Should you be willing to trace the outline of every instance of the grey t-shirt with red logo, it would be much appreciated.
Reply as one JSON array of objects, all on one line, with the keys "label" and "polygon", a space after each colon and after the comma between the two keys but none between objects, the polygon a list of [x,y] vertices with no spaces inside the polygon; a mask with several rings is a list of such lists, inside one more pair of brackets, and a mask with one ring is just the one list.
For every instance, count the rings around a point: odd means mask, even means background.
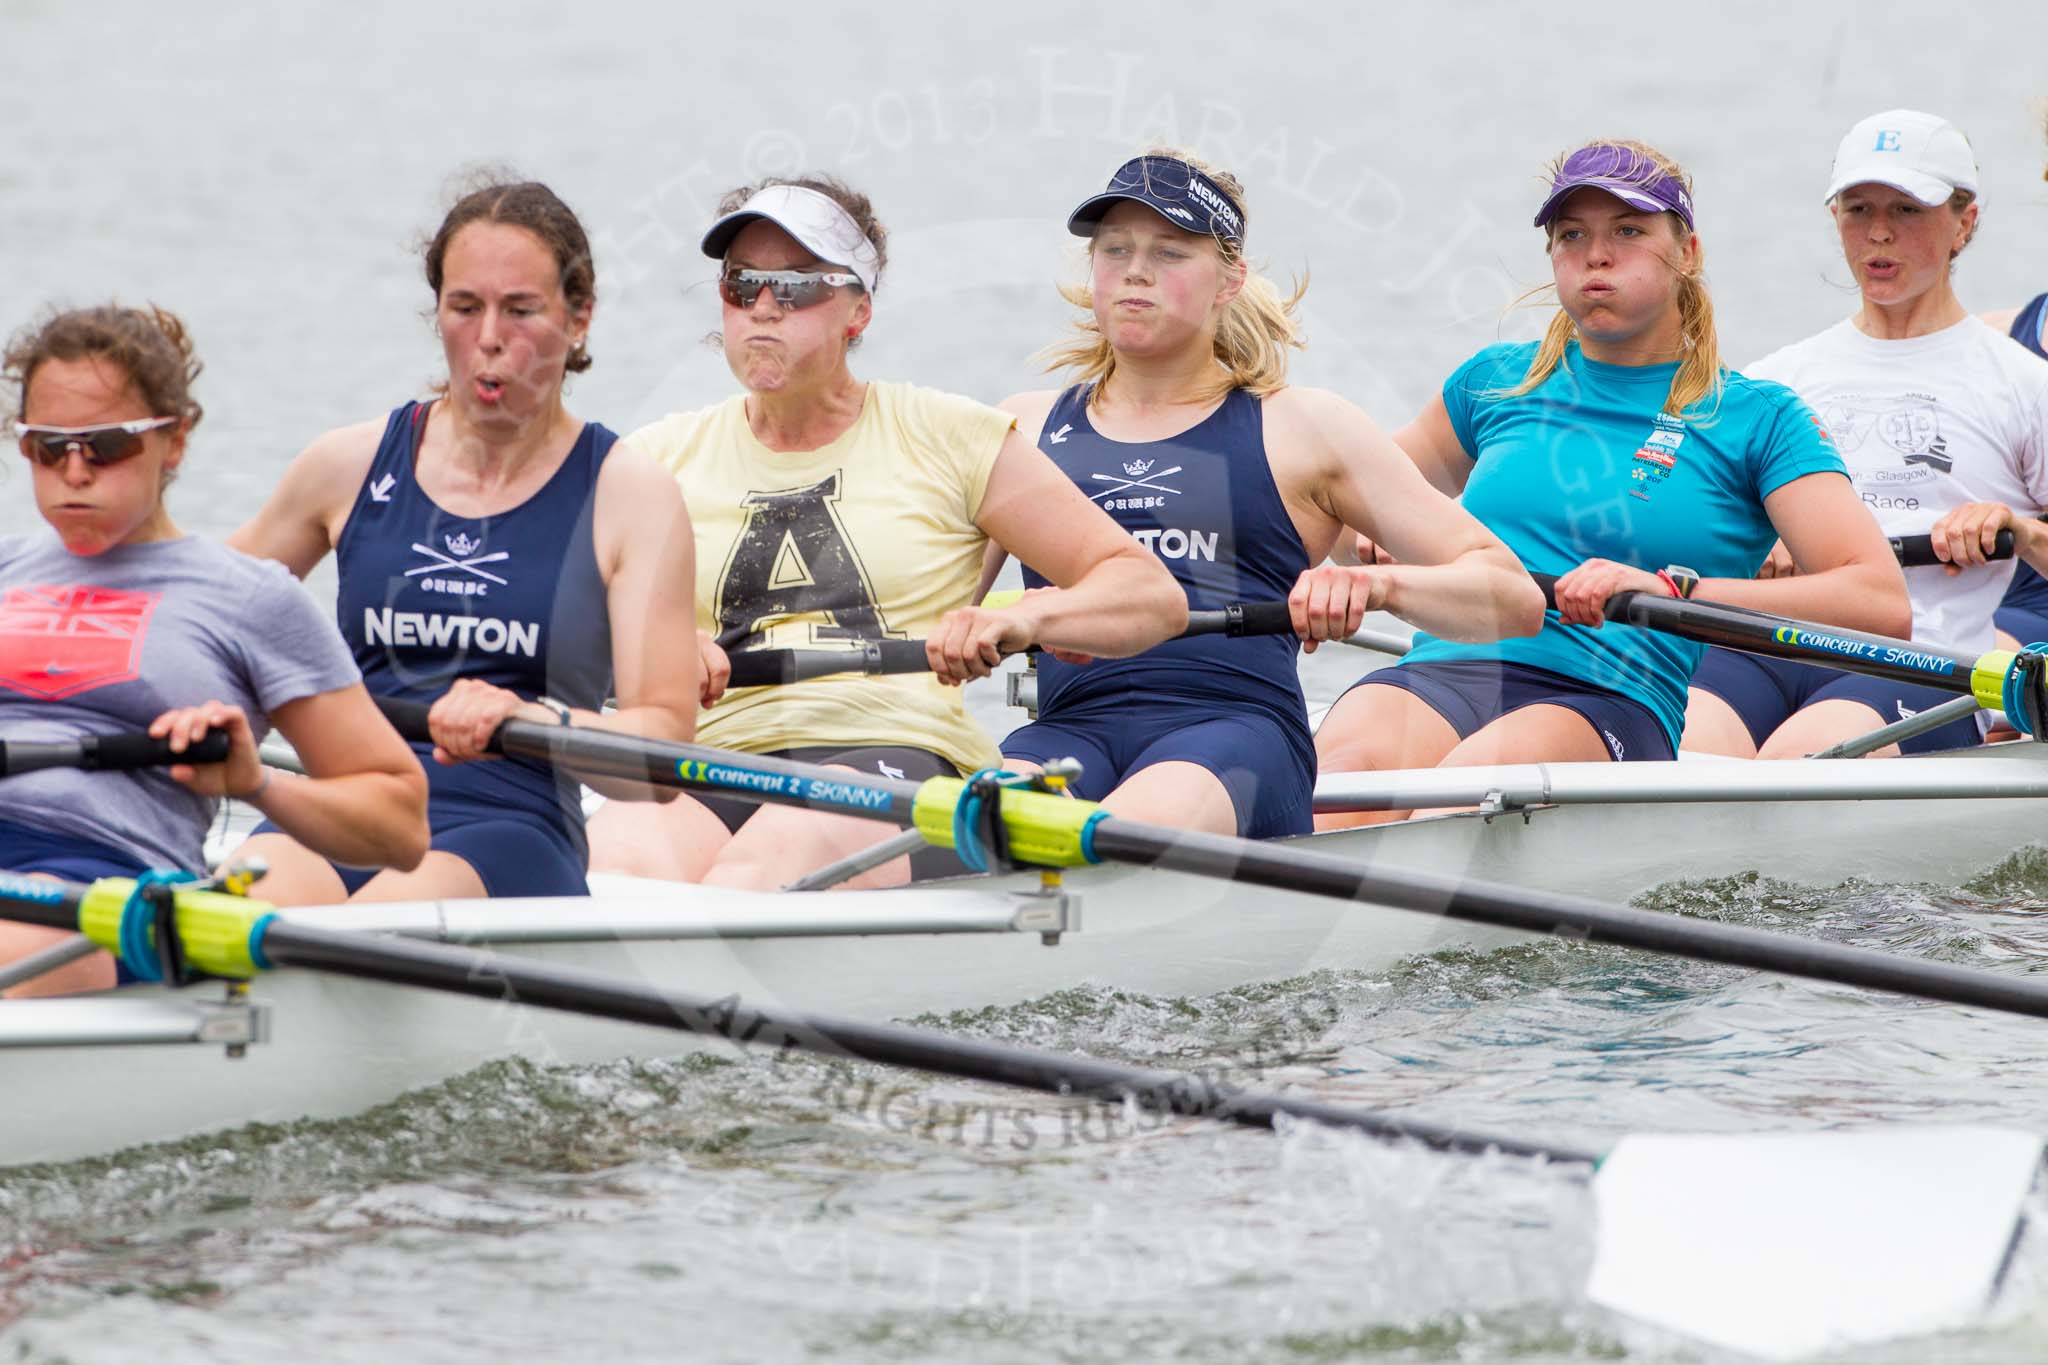
[{"label": "grey t-shirt with red logo", "polygon": [[[192,536],[119,547],[91,557],[71,554],[53,534],[0,538],[0,739],[61,740],[92,734],[140,732],[165,710],[215,700],[241,706],[259,738],[269,730],[266,713],[291,701],[345,687],[359,680],[359,672],[330,618],[285,568]],[[162,768],[110,773],[52,769],[0,780],[0,819],[130,852],[149,867],[201,870],[203,838],[219,804],[174,783]]]}]

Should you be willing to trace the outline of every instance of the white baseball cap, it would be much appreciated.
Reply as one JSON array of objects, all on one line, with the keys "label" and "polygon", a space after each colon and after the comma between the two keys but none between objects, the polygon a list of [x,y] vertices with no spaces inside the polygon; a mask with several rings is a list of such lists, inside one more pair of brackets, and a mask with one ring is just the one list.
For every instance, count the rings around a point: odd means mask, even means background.
[{"label": "white baseball cap", "polygon": [[777,184],[765,187],[750,197],[740,208],[719,218],[707,231],[701,244],[705,256],[722,260],[732,241],[749,222],[764,218],[780,227],[820,261],[849,269],[860,281],[866,292],[873,295],[880,267],[879,253],[851,215],[836,201],[824,193],[802,186]]},{"label": "white baseball cap", "polygon": [[1835,156],[1826,203],[1854,184],[1876,183],[1896,188],[1930,208],[1947,202],[1958,188],[1976,194],[1979,182],[1978,167],[1966,136],[1955,125],[1935,115],[1900,108],[1875,115],[1858,122],[1841,141]]}]

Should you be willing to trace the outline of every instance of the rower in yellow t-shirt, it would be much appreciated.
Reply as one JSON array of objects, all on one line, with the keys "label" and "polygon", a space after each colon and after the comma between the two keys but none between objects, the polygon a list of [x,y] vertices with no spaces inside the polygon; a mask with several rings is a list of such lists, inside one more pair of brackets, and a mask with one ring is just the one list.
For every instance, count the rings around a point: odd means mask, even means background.
[{"label": "rower in yellow t-shirt", "polygon": [[[912,386],[855,379],[846,355],[870,321],[886,238],[866,197],[827,177],[809,177],[745,188],[728,195],[702,246],[721,265],[722,341],[729,365],[747,391],[709,409],[673,415],[626,438],[677,474],[695,526],[704,685],[701,742],[916,780],[996,763],[994,744],[965,714],[956,686],[990,673],[1003,655],[1037,643],[1079,655],[1125,657],[1181,631],[1187,601],[1168,573],[1017,431],[1010,415],[968,399]],[[659,807],[610,806],[591,822],[592,868],[756,888],[774,887],[889,836],[887,828],[855,819],[704,795]],[[931,675],[832,678],[724,693],[728,653],[755,648],[854,649],[871,640],[926,638]],[[998,611],[971,605],[985,547],[993,539],[1058,586]],[[908,877],[910,859],[898,859],[849,884],[887,886]]]}]

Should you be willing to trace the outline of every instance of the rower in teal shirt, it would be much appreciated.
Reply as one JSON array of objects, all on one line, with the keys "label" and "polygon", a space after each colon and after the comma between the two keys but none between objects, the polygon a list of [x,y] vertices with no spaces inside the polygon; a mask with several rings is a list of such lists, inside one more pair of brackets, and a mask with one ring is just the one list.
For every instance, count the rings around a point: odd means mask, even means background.
[{"label": "rower in teal shirt", "polygon": [[[1477,644],[1421,636],[1402,662],[1365,677],[1330,709],[1315,738],[1321,773],[1446,765],[1674,758],[1684,722],[1688,680],[1703,648],[1669,636],[1605,621],[1607,601],[1623,591],[1691,596],[1891,636],[1911,631],[1903,580],[1882,533],[1857,496],[1831,438],[1791,390],[1722,368],[1688,174],[1667,156],[1639,142],[1603,140],[1580,147],[1552,164],[1549,192],[1537,213],[1560,305],[1540,342],[1491,345],[1463,363],[1396,440],[1421,471],[1498,535],[1532,572],[1556,575],[1554,610],[1537,636]],[[1780,538],[1799,573],[1760,582],[1753,577]],[[1319,815],[1319,828],[1402,817],[1399,812]]]},{"label": "rower in teal shirt", "polygon": [[[1650,568],[1682,563],[1706,578],[1750,578],[1778,536],[1763,507],[1766,496],[1798,477],[1823,471],[1846,475],[1843,462],[1817,418],[1783,385],[1724,372],[1722,390],[1676,419],[1663,411],[1678,365],[1619,366],[1587,359],[1576,341],[1568,344],[1563,363],[1533,391],[1503,398],[1528,372],[1537,342],[1488,346],[1456,370],[1442,388],[1443,401],[1460,446],[1474,462],[1461,502],[1508,545],[1531,572],[1561,575],[1594,557]],[[1494,659],[1546,670],[1634,699],[1653,714],[1674,750],[1682,731],[1688,679],[1706,647],[1674,636],[1610,623],[1598,628],[1565,624],[1551,611],[1538,635],[1467,645],[1420,634],[1404,663]]]}]

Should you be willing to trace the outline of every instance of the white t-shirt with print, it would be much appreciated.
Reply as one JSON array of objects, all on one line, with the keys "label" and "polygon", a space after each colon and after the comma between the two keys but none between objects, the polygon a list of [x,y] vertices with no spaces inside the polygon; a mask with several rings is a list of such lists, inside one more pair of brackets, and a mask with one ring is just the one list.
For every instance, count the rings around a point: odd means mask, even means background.
[{"label": "white t-shirt with print", "polygon": [[[2002,332],[1971,316],[1934,334],[1901,340],[1875,340],[1848,320],[1743,368],[1746,374],[1787,384],[1816,411],[1841,453],[1857,490],[1888,536],[1926,534],[1946,511],[1972,501],[1999,501],[2028,516],[2048,508],[2048,366]],[[2015,568],[2006,560],[1950,577],[1941,565],[1906,570],[1916,640],[1968,653],[1993,648],[1993,617]]]}]

